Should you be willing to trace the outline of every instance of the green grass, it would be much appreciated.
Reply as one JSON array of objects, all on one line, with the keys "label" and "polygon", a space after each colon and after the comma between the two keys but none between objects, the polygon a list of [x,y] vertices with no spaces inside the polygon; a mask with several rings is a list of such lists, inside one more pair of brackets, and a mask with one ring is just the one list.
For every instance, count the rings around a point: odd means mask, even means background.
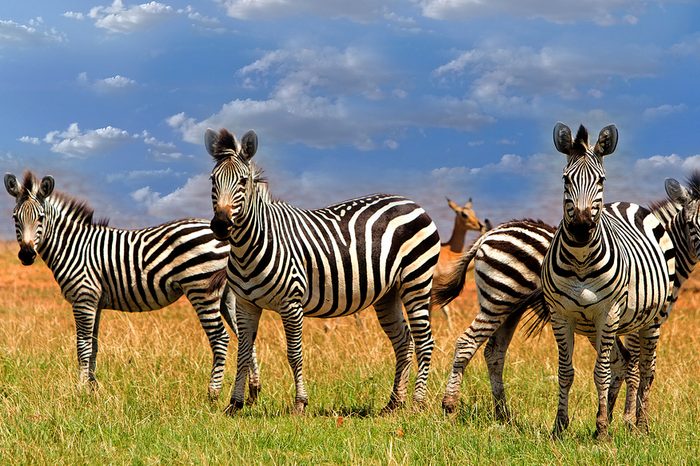
[{"label": "green grass", "polygon": [[0,247],[0,333],[0,464],[241,464],[686,464],[700,459],[700,379],[698,293],[692,287],[681,300],[663,335],[651,401],[651,432],[647,435],[627,431],[618,418],[612,423],[610,443],[593,440],[596,400],[592,377],[593,352],[588,344],[578,338],[575,362],[577,370],[570,405],[572,424],[561,440],[552,441],[549,435],[556,408],[556,352],[549,329],[539,339],[525,340],[517,334],[508,357],[505,375],[510,404],[516,418],[512,425],[503,425],[493,419],[489,384],[480,351],[465,373],[458,414],[447,417],[441,412],[440,402],[455,340],[474,314],[474,289],[467,291],[462,315],[454,317],[454,330],[447,329],[440,315],[435,316],[436,347],[426,409],[417,413],[411,403],[402,411],[384,416],[377,414],[388,398],[393,375],[392,349],[370,312],[361,315],[365,328],[358,328],[352,318],[329,323],[309,320],[305,323],[305,377],[311,401],[304,416],[290,415],[294,393],[291,373],[286,362],[280,320],[269,312],[264,314],[259,339],[263,389],[258,403],[231,419],[223,414],[234,373],[235,349],[231,349],[222,398],[213,404],[205,398],[211,354],[191,308],[183,301],[163,311],[138,316],[107,311],[102,322],[97,374],[100,384],[96,392],[77,385],[73,316],[42,263],[26,269],[17,265],[13,245]]}]

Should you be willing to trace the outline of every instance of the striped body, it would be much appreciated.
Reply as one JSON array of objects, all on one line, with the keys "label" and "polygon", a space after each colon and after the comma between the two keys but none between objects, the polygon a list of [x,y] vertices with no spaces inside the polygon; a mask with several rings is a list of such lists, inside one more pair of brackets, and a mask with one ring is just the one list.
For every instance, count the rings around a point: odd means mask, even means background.
[{"label": "striped body", "polygon": [[[391,340],[397,359],[394,387],[387,409],[393,409],[404,403],[412,353],[415,345],[419,367],[414,398],[418,403],[423,402],[433,345],[429,316],[430,289],[440,245],[436,226],[422,208],[402,197],[379,194],[355,199],[318,210],[305,210],[260,195],[255,189],[256,169],[249,163],[257,147],[257,137],[249,131],[239,143],[226,129],[217,134],[208,130],[206,138],[207,149],[217,162],[212,174],[212,199],[215,216],[211,224],[215,236],[229,239],[231,248],[228,270],[229,282],[238,299],[237,315],[240,333],[236,382],[228,412],[233,413],[243,406],[244,385],[250,353],[263,307],[281,314],[287,342],[287,352],[296,385],[295,411],[302,412],[308,401],[302,375],[301,329],[304,316],[333,317],[348,315],[373,305],[382,327]],[[402,303],[406,309],[410,330],[402,310]]]},{"label": "striped body", "polygon": [[595,434],[603,438],[608,436],[608,393],[611,380],[610,355],[617,334],[636,334],[640,341],[640,388],[637,424],[646,428],[646,401],[654,372],[659,329],[672,292],[675,272],[675,254],[670,237],[658,218],[649,211],[635,204],[613,203],[608,210],[602,208],[604,173],[601,158],[613,152],[617,142],[617,131],[612,125],[603,129],[595,146],[589,146],[587,131],[581,126],[574,141],[567,127],[559,123],[555,128],[554,137],[558,150],[567,155],[567,165],[564,171],[564,217],[543,260],[541,277],[544,299],[551,313],[551,321],[559,352],[559,402],[554,430],[556,436],[568,426],[568,396],[574,374],[572,362],[574,331],[595,339],[597,354],[594,377],[598,395],[598,410]]},{"label": "striped body", "polygon": [[18,186],[13,175],[5,177],[6,187],[17,187],[17,204],[14,215],[21,260],[29,266],[37,252],[53,273],[64,297],[72,305],[77,331],[77,351],[81,381],[94,382],[100,314],[102,309],[137,312],[161,309],[185,295],[196,309],[198,317],[210,343],[213,354],[213,363],[209,385],[210,396],[217,397],[221,387],[229,338],[221,319],[220,309],[235,331],[235,319],[229,312],[232,308],[231,296],[222,300],[225,281],[210,292],[213,275],[225,269],[229,251],[228,244],[215,239],[206,221],[193,219],[180,220],[141,230],[125,230],[108,227],[105,222],[92,222],[93,210],[63,193],[52,193],[53,179],[49,192],[40,193],[38,180],[28,173],[22,186]]}]

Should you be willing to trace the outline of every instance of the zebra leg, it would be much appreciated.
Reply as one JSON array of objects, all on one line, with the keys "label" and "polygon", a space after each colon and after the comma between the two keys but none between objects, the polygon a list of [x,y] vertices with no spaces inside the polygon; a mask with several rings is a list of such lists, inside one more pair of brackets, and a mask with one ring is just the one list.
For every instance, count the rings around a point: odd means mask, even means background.
[{"label": "zebra leg", "polygon": [[626,392],[624,414],[624,421],[628,428],[634,427],[637,418],[638,400],[638,392],[640,384],[640,368],[639,364],[640,358],[640,338],[638,333],[626,335],[625,341],[629,354],[629,358],[627,366],[627,370],[625,375],[626,387]]},{"label": "zebra leg", "polygon": [[99,326],[101,314],[101,309],[98,308],[95,313],[95,318],[93,327],[92,338],[92,352],[90,356],[89,369],[89,381],[92,387],[95,388],[97,387],[97,382],[95,374],[96,366],[96,361],[98,350],[98,340]]},{"label": "zebra leg", "polygon": [[[610,360],[612,376],[608,394],[608,419],[610,423],[613,418],[613,412],[622,383],[628,378],[628,374],[630,357],[630,353],[619,337],[615,337],[615,343],[611,350],[611,358]],[[591,339],[591,342],[595,348],[595,341]],[[629,384],[627,390],[629,391]]]},{"label": "zebra leg", "polygon": [[613,322],[607,321],[602,328],[597,331],[597,355],[594,372],[594,380],[598,395],[598,409],[597,413],[595,437],[598,439],[604,440],[609,438],[608,427],[609,427],[608,406],[608,392],[611,380],[610,359],[610,353],[615,341],[615,336],[614,332],[617,326],[617,320]]},{"label": "zebra leg", "polygon": [[647,433],[649,429],[648,422],[648,403],[651,386],[655,375],[656,357],[656,349],[658,342],[660,331],[657,323],[652,326],[640,332],[640,355],[639,362],[640,376],[639,389],[637,395],[637,415],[636,426],[643,432]]},{"label": "zebra leg", "polygon": [[[221,300],[220,309],[220,313],[230,328],[234,335],[238,338],[238,329],[236,317],[236,302],[235,295],[228,286],[224,290]],[[249,392],[246,404],[250,405],[254,404],[261,390],[261,384],[255,344],[253,345],[251,366],[249,376]]]},{"label": "zebra leg", "polygon": [[295,383],[295,402],[293,412],[295,414],[303,414],[305,409],[308,404],[308,395],[306,391],[303,379],[303,363],[302,340],[303,316],[303,311],[299,303],[296,302],[289,305],[282,311],[281,316],[285,334],[287,350],[287,358],[292,371]]},{"label": "zebra leg", "polygon": [[209,342],[213,357],[212,366],[208,388],[208,396],[211,401],[217,400],[221,390],[224,371],[230,337],[225,328],[222,321],[220,312],[217,307],[219,300],[212,303],[213,296],[208,296],[205,298],[198,298],[194,292],[188,292],[187,296],[193,306],[196,310],[198,318]]},{"label": "zebra leg", "polygon": [[552,433],[553,438],[559,437],[569,424],[568,405],[569,392],[574,379],[574,370],[572,362],[572,358],[574,347],[574,323],[556,314],[552,314],[551,322],[554,335],[557,343],[558,353],[558,371],[559,397],[557,413]]},{"label": "zebra leg", "polygon": [[404,317],[399,298],[395,290],[391,290],[373,305],[382,329],[390,340],[395,354],[396,364],[394,382],[390,398],[386,406],[382,409],[381,413],[389,413],[405,404],[410,367],[412,360],[414,345],[408,325]]},{"label": "zebra leg", "polygon": [[77,355],[79,370],[79,378],[80,384],[91,383],[95,380],[94,372],[90,371],[91,364],[90,362],[93,357],[93,339],[98,305],[92,300],[87,301],[81,301],[73,303],[73,312],[76,325]]},{"label": "zebra leg", "polygon": [[495,412],[496,419],[503,422],[510,422],[512,418],[508,408],[505,393],[503,379],[503,372],[506,353],[523,312],[517,312],[508,315],[504,323],[491,335],[483,353],[487,364],[494,402]]},{"label": "zebra leg", "polygon": [[431,328],[430,317],[430,285],[432,281],[432,271],[428,276],[427,286],[419,283],[404,282],[401,291],[401,299],[406,309],[410,331],[415,348],[418,363],[418,367],[413,398],[416,406],[422,409],[427,392],[427,383],[434,344]]},{"label": "zebra leg", "polygon": [[449,304],[445,304],[441,309],[447,323],[448,330],[452,328],[452,324],[450,316],[451,309]]},{"label": "zebra leg", "polygon": [[[507,314],[499,314],[494,316],[493,312],[487,310],[482,306],[479,312],[476,316],[471,324],[457,340],[455,350],[451,374],[449,376],[442,402],[443,410],[448,413],[454,412],[458,404],[460,386],[462,381],[464,371],[478,349],[487,339],[491,337],[507,318]],[[489,373],[491,377],[492,385],[494,380],[491,366],[489,366]],[[493,390],[495,398],[495,388]],[[487,362],[490,360],[487,356]]]},{"label": "zebra leg", "polygon": [[244,404],[245,387],[246,379],[253,364],[254,350],[254,344],[258,329],[259,321],[262,311],[262,309],[250,303],[244,303],[239,301],[237,308],[238,340],[237,359],[237,368],[235,378],[234,386],[232,390],[230,402],[224,412],[228,415],[233,415],[238,411],[243,408]]}]

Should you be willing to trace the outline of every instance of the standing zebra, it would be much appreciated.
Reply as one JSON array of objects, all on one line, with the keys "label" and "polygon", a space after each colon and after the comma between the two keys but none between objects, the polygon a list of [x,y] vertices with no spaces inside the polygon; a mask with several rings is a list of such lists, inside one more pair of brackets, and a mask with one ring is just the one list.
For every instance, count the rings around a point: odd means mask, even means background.
[{"label": "standing zebra", "polygon": [[[217,272],[225,270],[229,247],[226,243],[216,240],[205,220],[184,219],[141,230],[124,230],[107,227],[107,221],[93,222],[93,208],[61,192],[54,192],[54,179],[48,175],[40,181],[27,171],[20,186],[15,175],[7,174],[4,179],[6,189],[16,200],[13,216],[20,249],[18,256],[23,265],[32,265],[38,253],[51,270],[65,298],[72,306],[77,330],[77,351],[80,381],[95,383],[95,370],[98,347],[98,333],[101,309],[109,309],[136,312],[160,309],[174,302],[184,294],[195,308],[212,350],[213,362],[208,390],[211,399],[217,398],[221,389],[229,338],[221,319],[222,314],[235,333],[235,316],[231,314],[234,298],[228,289],[224,292],[226,280],[216,280]],[[255,397],[259,388],[257,366],[254,362],[251,377],[251,399]]]},{"label": "standing zebra", "polygon": [[617,143],[617,129],[612,125],[602,129],[595,147],[589,146],[587,130],[581,125],[574,140],[569,128],[559,122],[554,129],[554,140],[557,150],[567,155],[567,165],[564,170],[564,217],[544,258],[541,277],[545,302],[551,312],[551,321],[559,352],[559,402],[553,433],[558,436],[568,425],[568,395],[574,376],[572,357],[575,331],[595,339],[597,354],[594,379],[598,393],[598,409],[595,434],[600,438],[608,437],[608,393],[611,380],[609,356],[617,334],[634,334],[640,341],[640,381],[637,425],[643,428],[647,425],[646,401],[654,374],[659,328],[672,291],[675,271],[675,254],[670,237],[657,217],[648,210],[635,204],[615,203],[603,210],[603,184],[605,177],[602,159],[614,151]]},{"label": "standing zebra", "polygon": [[[294,412],[302,413],[309,402],[302,375],[302,324],[304,316],[328,318],[348,315],[373,305],[382,328],[390,339],[396,355],[396,370],[392,394],[384,410],[390,411],[404,404],[414,344],[419,364],[414,396],[415,403],[423,403],[433,346],[429,314],[429,304],[433,273],[438,257],[440,244],[436,226],[422,208],[402,197],[380,194],[355,199],[317,210],[306,210],[257,194],[253,184],[259,172],[251,160],[257,149],[257,135],[251,130],[239,141],[224,128],[219,133],[207,129],[204,145],[216,163],[211,175],[214,216],[210,224],[216,238],[229,240],[231,248],[228,269],[229,285],[236,293],[239,340],[236,380],[227,413],[232,414],[242,408],[245,380],[262,308],[269,309],[281,314],[287,345],[287,357],[293,373],[296,390]],[[410,328],[401,310],[404,304]]]}]

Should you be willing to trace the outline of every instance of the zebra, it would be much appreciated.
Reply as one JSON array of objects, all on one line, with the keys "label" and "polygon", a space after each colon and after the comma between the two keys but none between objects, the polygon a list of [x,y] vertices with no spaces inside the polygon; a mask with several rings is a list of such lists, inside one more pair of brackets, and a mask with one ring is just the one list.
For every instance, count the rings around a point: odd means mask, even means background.
[{"label": "zebra", "polygon": [[[236,295],[239,341],[235,385],[226,413],[232,415],[242,408],[246,374],[262,308],[280,313],[285,333],[288,362],[292,370],[296,391],[293,413],[301,414],[309,402],[302,375],[302,323],[305,316],[327,318],[349,315],[369,306],[374,306],[380,325],[391,341],[396,357],[396,369],[391,397],[382,412],[390,412],[404,405],[412,355],[416,350],[418,366],[414,395],[415,406],[422,406],[426,395],[426,385],[433,347],[429,310],[430,294],[434,269],[438,259],[440,242],[436,226],[424,210],[412,201],[395,195],[377,194],[353,199],[321,209],[308,210],[258,195],[252,184],[261,173],[251,161],[257,150],[257,135],[251,129],[239,140],[225,128],[218,132],[208,129],[205,135],[205,147],[216,163],[211,175],[214,216],[210,224],[216,238],[230,242],[230,258],[227,269],[230,286]],[[406,309],[409,326],[402,310],[402,303]]]},{"label": "zebra", "polygon": [[[542,261],[554,235],[555,227],[538,220],[522,219],[504,223],[477,239],[460,258],[453,273],[443,282],[437,281],[434,287],[434,297],[437,302],[451,301],[458,296],[464,285],[468,265],[473,261],[477,293],[480,309],[470,326],[457,340],[454,362],[443,400],[443,409],[449,413],[456,409],[458,394],[463,372],[478,348],[488,339],[484,352],[492,388],[496,419],[503,421],[511,420],[511,415],[507,406],[502,375],[505,355],[514,331],[526,308],[537,305],[542,297],[540,277]],[[687,190],[675,179],[667,179],[664,185],[669,199],[652,203],[649,208],[665,226],[674,245],[676,256],[675,280],[670,305],[674,304],[683,285],[694,269],[700,254],[700,170],[690,174]],[[639,380],[637,361],[639,350],[636,335],[627,335],[624,344],[618,339],[612,361],[615,365],[608,398],[608,414],[610,419],[623,380],[627,379],[627,393],[624,411],[624,421],[631,426],[636,420],[636,390]],[[530,322],[534,331],[550,318],[538,308],[538,322]]]},{"label": "zebra", "polygon": [[[108,220],[94,221],[94,210],[85,203],[54,189],[55,181],[50,175],[39,180],[28,170],[20,184],[14,174],[6,174],[4,182],[7,192],[16,199],[13,215],[19,248],[18,259],[26,266],[33,264],[38,253],[51,270],[64,298],[71,304],[76,325],[80,384],[96,385],[95,369],[98,350],[98,331],[102,309],[137,312],[161,309],[185,295],[194,307],[211,346],[213,361],[208,388],[209,399],[217,399],[221,389],[229,340],[229,336],[221,320],[221,315],[236,333],[234,295],[226,286],[225,270],[229,251],[228,243],[214,239],[207,220],[183,219],[140,230],[125,230],[108,227]],[[260,387],[257,363],[253,362],[251,378],[251,401],[255,399]]]},{"label": "zebra", "polygon": [[617,334],[634,334],[639,340],[639,365],[640,375],[637,426],[643,429],[648,427],[646,404],[655,369],[656,348],[660,325],[665,316],[675,277],[675,251],[670,237],[660,220],[647,209],[635,204],[617,202],[603,210],[603,185],[605,176],[602,160],[616,149],[618,135],[616,127],[611,124],[601,130],[597,143],[592,148],[588,143],[588,131],[581,125],[574,140],[567,125],[558,122],[554,129],[554,142],[557,150],[567,156],[567,164],[563,172],[564,190],[564,216],[544,257],[541,276],[544,299],[551,316],[551,322],[558,348],[559,401],[553,431],[553,436],[559,436],[568,425],[568,396],[574,375],[572,356],[575,331],[594,339],[597,351],[594,378],[598,394],[598,411],[596,421],[596,438],[608,438],[608,393],[611,380],[610,355]]}]

